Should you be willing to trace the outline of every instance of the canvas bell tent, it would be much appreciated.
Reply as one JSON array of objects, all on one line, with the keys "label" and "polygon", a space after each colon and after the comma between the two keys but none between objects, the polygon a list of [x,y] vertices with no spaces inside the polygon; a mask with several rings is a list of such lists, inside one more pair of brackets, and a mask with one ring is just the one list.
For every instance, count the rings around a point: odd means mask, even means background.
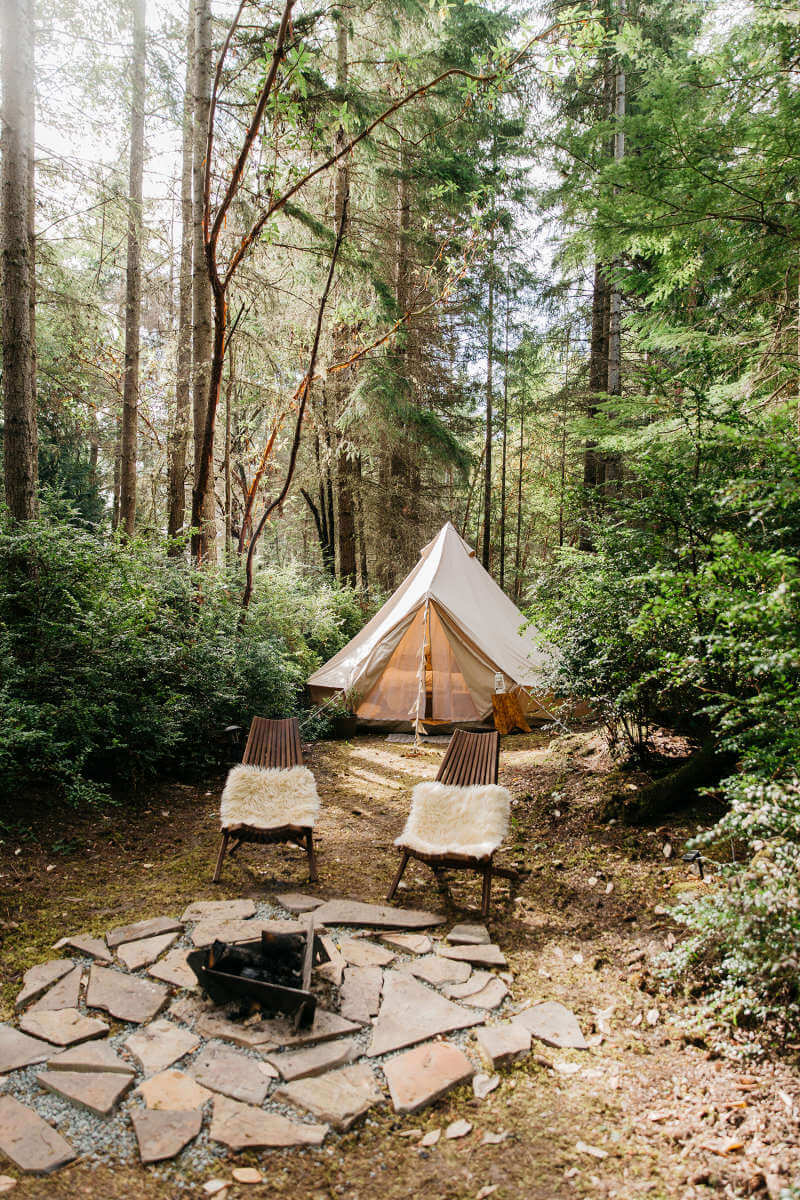
[{"label": "canvas bell tent", "polygon": [[308,681],[312,699],[318,703],[344,691],[358,698],[354,709],[360,721],[404,725],[481,723],[492,717],[495,692],[515,693],[523,713],[547,718],[534,693],[544,694],[543,673],[547,658],[530,631],[521,631],[525,618],[476,559],[475,554],[449,521],[421,553],[419,562],[370,622]]}]

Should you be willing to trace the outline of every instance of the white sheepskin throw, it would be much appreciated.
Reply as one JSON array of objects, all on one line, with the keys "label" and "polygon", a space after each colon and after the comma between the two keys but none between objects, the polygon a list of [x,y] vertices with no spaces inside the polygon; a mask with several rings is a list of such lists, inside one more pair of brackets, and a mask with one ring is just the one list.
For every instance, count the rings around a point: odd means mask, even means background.
[{"label": "white sheepskin throw", "polygon": [[395,845],[415,850],[423,854],[456,854],[484,859],[500,846],[508,831],[510,811],[510,792],[496,785],[455,786],[432,782],[422,782],[413,789],[411,810],[402,835],[395,841]]},{"label": "white sheepskin throw", "polygon": [[265,768],[249,765],[238,765],[230,770],[221,798],[221,825],[223,830],[239,824],[266,830],[288,825],[308,827],[314,825],[319,814],[320,804],[314,777],[310,770],[303,765],[290,768]]}]

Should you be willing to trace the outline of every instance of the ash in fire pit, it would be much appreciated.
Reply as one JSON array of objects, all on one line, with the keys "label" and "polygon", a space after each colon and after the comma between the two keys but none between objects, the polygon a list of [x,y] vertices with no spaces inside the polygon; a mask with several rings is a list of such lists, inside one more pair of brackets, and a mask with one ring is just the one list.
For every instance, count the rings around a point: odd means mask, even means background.
[{"label": "ash in fire pit", "polygon": [[187,956],[187,961],[205,992],[219,1005],[239,1001],[243,1017],[258,1009],[265,1014],[293,1015],[296,1027],[309,1025],[313,1021],[317,999],[310,990],[311,972],[314,966],[328,961],[329,955],[310,922],[307,934],[273,934],[263,931],[260,941],[231,945],[216,940],[209,949],[195,951]]}]

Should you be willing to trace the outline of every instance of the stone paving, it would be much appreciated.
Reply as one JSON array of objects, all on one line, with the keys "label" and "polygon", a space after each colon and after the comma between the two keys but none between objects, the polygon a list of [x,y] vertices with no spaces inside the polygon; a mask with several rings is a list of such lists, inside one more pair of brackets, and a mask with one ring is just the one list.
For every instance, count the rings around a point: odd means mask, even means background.
[{"label": "stone paving", "polygon": [[[326,900],[299,893],[284,893],[273,906],[248,900],[195,901],[177,918],[155,917],[115,929],[102,939],[80,933],[60,938],[54,948],[61,956],[27,970],[16,1002],[17,1026],[0,1023],[0,1153],[25,1172],[48,1173],[80,1156],[158,1163],[179,1157],[179,1164],[205,1167],[227,1151],[321,1145],[333,1132],[348,1130],[376,1106],[389,1104],[398,1115],[417,1112],[456,1087],[471,1083],[475,1097],[484,1098],[499,1082],[493,1072],[530,1053],[533,1039],[558,1048],[585,1049],[587,1045],[575,1014],[553,1001],[516,1010],[505,956],[482,925],[459,925],[444,934],[440,915],[347,900]],[[303,932],[312,916],[332,959],[316,969],[312,985],[320,1001],[311,1027],[297,1030],[287,1018],[255,1015],[246,1018],[205,998],[186,962],[187,953],[216,939],[253,940],[262,930]]]}]

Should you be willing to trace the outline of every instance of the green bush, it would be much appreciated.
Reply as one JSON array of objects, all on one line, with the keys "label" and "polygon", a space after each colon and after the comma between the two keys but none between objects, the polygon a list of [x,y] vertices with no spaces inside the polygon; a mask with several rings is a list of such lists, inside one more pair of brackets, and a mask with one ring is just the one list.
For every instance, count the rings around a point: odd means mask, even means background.
[{"label": "green bush", "polygon": [[732,441],[728,430],[710,430],[700,450],[677,439],[654,442],[634,464],[611,505],[597,515],[594,553],[568,552],[540,585],[535,617],[562,651],[553,685],[563,692],[586,700],[604,713],[611,731],[623,729],[629,748],[643,749],[651,723],[661,722],[713,738],[736,759],[738,770],[720,785],[728,808],[720,821],[692,844],[722,863],[724,885],[712,895],[681,906],[676,914],[686,929],[673,974],[705,986],[711,1007],[737,1021],[775,1019],[800,1025],[800,577],[800,450],[788,424],[777,421],[748,427]]},{"label": "green bush", "polygon": [[10,795],[56,787],[76,801],[108,794],[110,789],[129,790],[157,774],[198,771],[222,760],[227,749],[223,731],[230,724],[248,725],[253,714],[288,716],[301,708],[306,674],[349,637],[363,618],[352,592],[329,583],[317,587],[293,569],[264,571],[258,578],[249,620],[240,625],[241,580],[235,571],[196,571],[147,543],[112,543],[50,511],[41,520],[19,528],[0,522],[0,789]]}]

